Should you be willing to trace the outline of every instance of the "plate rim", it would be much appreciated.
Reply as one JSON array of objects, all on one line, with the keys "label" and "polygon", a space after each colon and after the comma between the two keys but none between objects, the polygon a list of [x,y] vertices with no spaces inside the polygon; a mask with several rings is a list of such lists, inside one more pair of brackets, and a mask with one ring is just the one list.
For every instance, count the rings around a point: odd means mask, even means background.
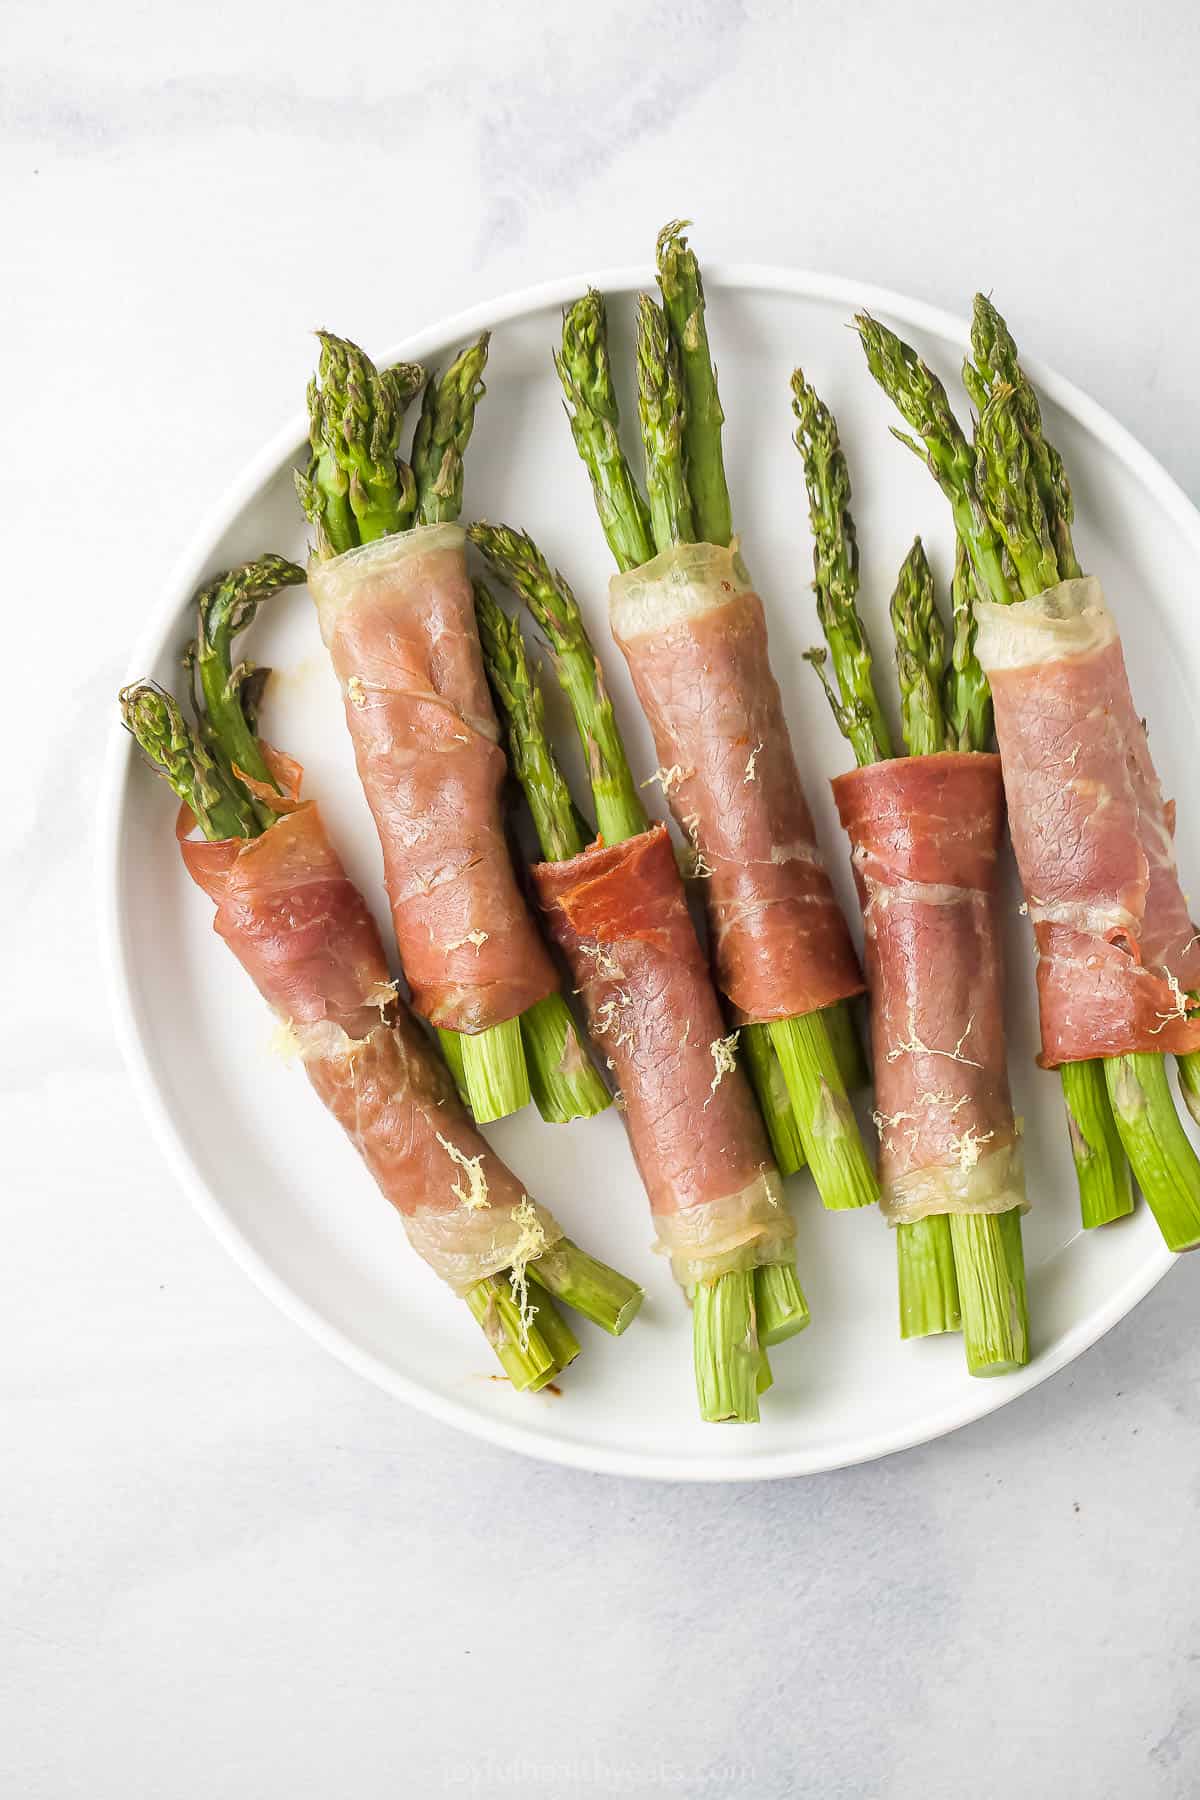
[{"label": "plate rim", "polygon": [[[235,1223],[201,1173],[170,1111],[136,1022],[121,919],[122,863],[121,821],[135,749],[118,722],[110,724],[95,824],[100,947],[111,1016],[126,1071],[161,1152],[189,1200],[230,1256],[279,1309],[345,1366],[431,1417],[500,1448],[591,1473],[690,1483],[754,1482],[837,1471],[932,1441],[1002,1408],[1054,1376],[1119,1323],[1162,1279],[1178,1260],[1164,1246],[1099,1306],[1020,1372],[1001,1383],[976,1382],[920,1427],[877,1428],[839,1449],[770,1451],[745,1464],[721,1455],[686,1456],[581,1443],[543,1427],[486,1416],[450,1396],[439,1394],[352,1343],[313,1305],[299,1296]],[[273,434],[209,507],[171,568],[138,636],[125,679],[136,679],[156,658],[172,623],[209,570],[213,546],[269,480],[298,455],[307,435],[307,420],[299,411]],[[713,263],[704,270],[709,290],[746,291],[870,310],[961,349],[970,339],[963,317],[899,292],[847,277],[759,262]],[[486,299],[407,336],[383,358],[421,360],[481,331],[572,300],[590,286],[611,296],[653,287],[655,275],[648,262],[554,277]],[[1158,501],[1200,553],[1200,512],[1155,456],[1098,402],[1035,358],[1022,359],[1040,391],[1114,454]]]}]

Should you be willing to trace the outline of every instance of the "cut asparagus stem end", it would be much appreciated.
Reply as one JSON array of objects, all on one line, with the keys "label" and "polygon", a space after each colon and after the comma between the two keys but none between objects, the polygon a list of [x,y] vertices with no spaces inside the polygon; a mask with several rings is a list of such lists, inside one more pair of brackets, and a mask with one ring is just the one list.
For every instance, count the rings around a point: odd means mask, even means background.
[{"label": "cut asparagus stem end", "polygon": [[960,1299],[949,1220],[945,1215],[934,1215],[918,1221],[896,1226],[896,1243],[900,1330],[902,1340],[955,1332],[961,1328]]},{"label": "cut asparagus stem end", "polygon": [[523,1321],[521,1310],[513,1298],[507,1277],[500,1275],[488,1277],[474,1285],[465,1296],[468,1307],[483,1330],[509,1380],[517,1391],[525,1391],[538,1385],[558,1368],[554,1354],[538,1326],[537,1319]]},{"label": "cut asparagus stem end", "polygon": [[758,1396],[763,1357],[756,1326],[753,1272],[736,1271],[699,1283],[693,1291],[693,1350],[698,1401],[702,1419],[709,1422],[757,1422],[759,1418]]},{"label": "cut asparagus stem end", "polygon": [[879,1199],[878,1185],[850,1104],[822,1013],[816,1012],[770,1023],[769,1031],[782,1068],[808,1162],[825,1207],[834,1210],[844,1210],[871,1204]]},{"label": "cut asparagus stem end", "polygon": [[1133,1212],[1134,1201],[1128,1160],[1113,1114],[1103,1065],[1099,1060],[1066,1063],[1059,1067],[1073,1158],[1077,1175],[1083,1228],[1092,1229]]},{"label": "cut asparagus stem end", "polygon": [[1138,1053],[1105,1059],[1104,1073],[1116,1123],[1136,1180],[1158,1224],[1168,1248],[1178,1253],[1200,1245],[1200,1161],[1181,1127],[1167,1080],[1164,1057],[1156,1054]]},{"label": "cut asparagus stem end", "polygon": [[1012,1372],[1029,1362],[1029,1330],[1028,1305],[1019,1210],[997,1215],[953,1215],[949,1218],[961,1305],[963,1336],[968,1371],[972,1376],[988,1377]]},{"label": "cut asparagus stem end", "polygon": [[585,1253],[569,1239],[564,1238],[557,1241],[538,1258],[533,1271],[539,1283],[560,1301],[589,1319],[611,1335],[620,1336],[633,1321],[643,1302],[645,1290],[618,1271]]},{"label": "cut asparagus stem end", "polygon": [[438,1038],[444,1059],[450,1071],[460,1098],[465,1106],[470,1107],[470,1097],[467,1089],[463,1056],[463,1036],[455,1031],[438,1027]]},{"label": "cut asparagus stem end", "polygon": [[869,1087],[871,1081],[871,1073],[855,1016],[853,1002],[845,1000],[821,1010],[847,1093],[853,1093]]},{"label": "cut asparagus stem end", "polygon": [[531,1101],[531,1092],[520,1019],[514,1018],[475,1034],[461,1033],[463,1077],[470,1108],[478,1123],[495,1121],[518,1111]]},{"label": "cut asparagus stem end", "polygon": [[810,1312],[798,1278],[794,1262],[763,1265],[754,1271],[755,1300],[759,1342],[765,1348],[773,1346],[802,1331],[810,1322]]},{"label": "cut asparagus stem end", "polygon": [[566,1123],[579,1118],[593,1117],[611,1105],[611,1096],[580,1039],[576,1023],[562,994],[554,993],[535,1003],[519,1018],[531,1094],[541,1116],[547,1123]]},{"label": "cut asparagus stem end", "polygon": [[797,1172],[805,1163],[804,1148],[779,1061],[771,1042],[768,1025],[752,1022],[742,1027],[739,1035],[749,1078],[755,1092],[778,1170],[785,1177]]},{"label": "cut asparagus stem end", "polygon": [[1190,1115],[1196,1123],[1200,1125],[1200,1052],[1192,1052],[1177,1058],[1177,1067],[1181,1094]]},{"label": "cut asparagus stem end", "polygon": [[581,1346],[567,1322],[558,1311],[549,1295],[536,1281],[531,1271],[527,1271],[531,1302],[535,1310],[534,1322],[553,1359],[552,1366],[534,1380],[529,1391],[538,1391],[575,1360],[580,1353]]}]

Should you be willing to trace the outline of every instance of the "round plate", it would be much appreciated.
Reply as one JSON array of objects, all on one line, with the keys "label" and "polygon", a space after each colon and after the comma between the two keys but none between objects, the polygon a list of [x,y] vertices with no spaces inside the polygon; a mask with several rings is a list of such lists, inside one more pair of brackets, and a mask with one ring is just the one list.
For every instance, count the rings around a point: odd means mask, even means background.
[{"label": "round plate", "polygon": [[[897,1337],[894,1243],[875,1211],[825,1215],[805,1174],[789,1184],[813,1326],[772,1355],[776,1379],[754,1429],[704,1427],[695,1415],[688,1315],[663,1263],[649,1253],[648,1209],[616,1113],[567,1127],[545,1126],[532,1109],[488,1131],[495,1145],[578,1241],[647,1284],[644,1313],[619,1342],[581,1324],[585,1350],[556,1395],[517,1396],[500,1379],[470,1315],[409,1251],[401,1226],[296,1068],[273,1053],[273,1020],[211,928],[211,906],[186,877],[172,841],[172,798],[115,729],[103,802],[103,925],[116,1019],[132,1075],[172,1166],[212,1228],[262,1288],[336,1355],[392,1392],[444,1420],[506,1447],[592,1470],[687,1480],[760,1479],[835,1468],[931,1439],[1012,1400],[1077,1356],[1137,1303],[1172,1263],[1146,1210],[1104,1231],[1082,1234],[1057,1080],[1037,1070],[1031,943],[1011,885],[1009,1042],[1017,1109],[1025,1117],[1031,1202],[1025,1235],[1035,1356],[1023,1373],[990,1382],[968,1378],[958,1337],[904,1344]],[[891,584],[915,532],[924,536],[945,602],[953,548],[948,509],[924,467],[887,434],[895,415],[868,375],[848,319],[863,304],[900,327],[951,384],[968,338],[962,323],[902,297],[837,280],[753,266],[708,273],[710,320],[722,377],[729,476],[746,553],[769,612],[773,658],[820,833],[849,915],[857,914],[827,782],[849,759],[801,651],[817,638],[803,475],[790,439],[789,373],[798,360],[838,417],[854,483],[864,603],[883,646]],[[1189,608],[1200,545],[1200,517],[1155,461],[1099,408],[1049,371],[1030,365],[1075,486],[1078,542],[1125,626],[1134,692],[1153,707],[1154,748],[1168,791],[1180,783],[1196,738],[1200,656]],[[576,588],[606,662],[636,769],[653,769],[652,747],[606,624],[607,555],[550,366],[562,306],[585,288],[581,276],[540,287],[461,315],[392,352],[434,364],[486,325],[494,329],[488,387],[467,461],[466,512],[526,527]],[[274,666],[265,733],[300,759],[348,866],[386,926],[378,843],[355,775],[337,691],[305,593],[293,590],[266,608],[251,637],[254,660]],[[302,559],[306,540],[290,477],[307,432],[298,414],[234,485],[161,594],[130,673],[173,680],[194,589],[216,570],[269,548]],[[591,277],[610,296],[613,343],[628,386],[633,294],[654,278],[645,267]],[[1200,867],[1200,847],[1185,807],[1179,835],[1182,868]],[[552,722],[575,778],[571,733],[552,693]]]}]

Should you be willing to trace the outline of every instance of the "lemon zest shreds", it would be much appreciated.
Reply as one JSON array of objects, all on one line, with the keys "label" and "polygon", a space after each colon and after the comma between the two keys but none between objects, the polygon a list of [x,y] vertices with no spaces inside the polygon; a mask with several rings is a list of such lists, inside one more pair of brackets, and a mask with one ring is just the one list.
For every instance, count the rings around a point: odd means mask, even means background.
[{"label": "lemon zest shreds", "polygon": [[527,1350],[529,1329],[538,1309],[529,1300],[527,1270],[529,1263],[537,1259],[546,1247],[545,1230],[537,1211],[527,1194],[523,1195],[519,1204],[513,1207],[510,1217],[519,1231],[509,1271],[510,1291],[519,1316],[521,1350]]},{"label": "lemon zest shreds", "polygon": [[464,1171],[467,1183],[466,1189],[458,1179],[451,1185],[451,1191],[458,1199],[465,1210],[476,1211],[490,1206],[487,1178],[483,1168],[483,1152],[474,1157],[469,1157],[438,1132],[437,1140],[453,1163]]}]

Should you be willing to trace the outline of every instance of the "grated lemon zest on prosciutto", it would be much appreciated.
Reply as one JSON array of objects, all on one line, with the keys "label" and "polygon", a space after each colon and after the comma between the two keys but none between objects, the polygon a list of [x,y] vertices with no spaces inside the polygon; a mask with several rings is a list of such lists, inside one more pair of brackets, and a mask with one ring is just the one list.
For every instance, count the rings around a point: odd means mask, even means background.
[{"label": "grated lemon zest on prosciutto", "polygon": [[462,1169],[468,1183],[465,1190],[458,1179],[453,1183],[450,1190],[459,1200],[465,1211],[477,1211],[490,1206],[488,1183],[483,1167],[483,1153],[469,1157],[438,1132],[437,1140],[454,1165]]},{"label": "grated lemon zest on prosciutto", "polygon": [[664,797],[669,796],[672,787],[683,781],[692,771],[688,771],[677,763],[665,768],[656,768],[652,774],[639,784],[642,789],[657,784],[661,787]]},{"label": "grated lemon zest on prosciutto", "polygon": [[714,1073],[710,1086],[709,1100],[705,1104],[706,1109],[715,1095],[723,1079],[737,1069],[736,1052],[739,1032],[735,1031],[725,1037],[710,1042],[709,1049],[714,1065]]},{"label": "grated lemon zest on prosciutto", "polygon": [[518,1231],[518,1235],[509,1272],[510,1288],[513,1300],[518,1310],[520,1328],[519,1340],[522,1351],[528,1350],[529,1330],[538,1308],[530,1302],[527,1277],[528,1264],[541,1255],[546,1246],[545,1230],[535,1208],[527,1195],[523,1195],[520,1203],[512,1208],[510,1216]]},{"label": "grated lemon zest on prosciutto", "polygon": [[447,943],[444,947],[447,952],[459,949],[469,945],[473,946],[478,953],[484,943],[489,941],[490,933],[476,928],[459,939]]}]

